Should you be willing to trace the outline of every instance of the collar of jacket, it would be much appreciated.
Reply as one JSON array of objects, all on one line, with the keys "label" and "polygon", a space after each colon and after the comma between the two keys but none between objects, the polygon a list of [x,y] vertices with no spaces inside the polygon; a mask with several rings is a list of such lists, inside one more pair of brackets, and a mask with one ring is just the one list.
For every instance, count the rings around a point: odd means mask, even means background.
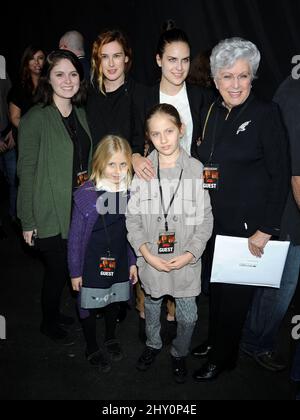
[{"label": "collar of jacket", "polygon": [[[238,111],[251,100],[252,101],[254,97],[253,93],[251,91],[248,97],[245,102],[232,108],[231,111],[231,112],[235,111],[234,112]],[[223,96],[219,96],[219,97],[215,102],[218,107],[222,109],[227,111],[228,113],[228,108],[224,105],[224,101],[222,97]]]}]

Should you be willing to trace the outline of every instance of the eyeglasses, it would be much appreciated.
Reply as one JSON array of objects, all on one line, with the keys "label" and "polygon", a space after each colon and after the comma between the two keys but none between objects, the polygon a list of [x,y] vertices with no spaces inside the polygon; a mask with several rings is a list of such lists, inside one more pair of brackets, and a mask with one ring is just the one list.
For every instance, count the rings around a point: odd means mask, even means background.
[{"label": "eyeglasses", "polygon": [[225,74],[217,78],[220,80],[225,83],[231,83],[235,81],[236,80],[241,83],[246,83],[250,81],[251,81],[251,75],[247,73],[243,74],[241,74],[237,76],[236,76],[232,74]]}]

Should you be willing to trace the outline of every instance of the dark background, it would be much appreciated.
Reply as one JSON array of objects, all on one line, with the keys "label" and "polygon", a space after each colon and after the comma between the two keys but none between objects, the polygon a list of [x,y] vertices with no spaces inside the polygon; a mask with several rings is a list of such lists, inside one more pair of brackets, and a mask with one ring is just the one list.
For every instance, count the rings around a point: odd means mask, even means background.
[{"label": "dark background", "polygon": [[292,56],[300,54],[300,29],[298,23],[300,16],[300,0],[275,0],[271,2],[263,0],[108,0],[102,0],[95,4],[88,0],[79,3],[69,1],[27,2],[20,5],[13,2],[6,6],[1,5],[0,53],[6,57],[8,70],[13,81],[16,77],[20,58],[25,47],[32,42],[39,42],[49,52],[57,47],[60,36],[67,30],[77,29],[85,36],[87,53],[98,33],[105,28],[118,27],[126,31],[130,38],[134,51],[133,77],[142,82],[152,84],[158,77],[154,59],[156,45],[162,24],[166,19],[173,18],[178,26],[185,30],[190,38],[193,56],[199,51],[211,48],[220,40],[232,36],[242,36],[256,43],[263,57],[258,79],[255,84],[256,91],[263,97],[270,98],[282,80],[292,71]]}]

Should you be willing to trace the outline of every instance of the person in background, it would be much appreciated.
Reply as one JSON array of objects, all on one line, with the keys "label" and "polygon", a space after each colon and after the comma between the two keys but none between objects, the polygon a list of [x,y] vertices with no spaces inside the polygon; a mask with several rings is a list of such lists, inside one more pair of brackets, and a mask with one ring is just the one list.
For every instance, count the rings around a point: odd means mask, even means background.
[{"label": "person in background", "polygon": [[40,45],[29,45],[25,50],[21,59],[20,74],[20,81],[12,87],[8,97],[9,105],[10,120],[14,127],[14,137],[17,132],[16,130],[19,125],[21,117],[26,114],[29,109],[34,105],[34,96],[36,92],[46,56],[44,51]]},{"label": "person in background", "polygon": [[291,169],[291,187],[281,225],[281,239],[291,242],[281,282],[280,289],[261,288],[256,291],[245,326],[241,347],[242,351],[251,357],[261,366],[270,371],[282,371],[286,366],[278,354],[278,337],[281,324],[295,293],[298,284],[300,265],[300,150],[300,127],[299,123],[300,101],[300,81],[289,76],[279,87],[273,99],[279,106],[288,135],[290,149]]},{"label": "person in background", "polygon": [[[251,91],[261,58],[260,52],[252,42],[239,38],[231,38],[222,41],[213,49],[210,61],[213,78],[221,96],[207,109],[203,116],[203,130],[201,140],[198,145],[198,155],[205,167],[205,171],[212,171],[218,181],[209,189],[214,217],[214,236],[219,235],[248,238],[248,246],[252,255],[259,258],[263,255],[265,247],[272,237],[279,237],[281,220],[287,196],[289,181],[287,141],[279,110],[276,104],[259,101]],[[210,287],[210,320],[208,341],[195,348],[191,353],[198,358],[208,357],[208,361],[193,374],[195,381],[206,381],[217,378],[223,371],[234,368],[237,362],[242,331],[256,288],[249,286],[213,283]],[[206,189],[210,186],[208,179]]]},{"label": "person in background", "polygon": [[[91,179],[74,194],[74,206],[68,244],[68,258],[73,290],[79,292],[79,311],[86,343],[86,356],[91,365],[96,366],[102,371],[106,372],[110,370],[110,361],[120,361],[123,357],[123,353],[120,343],[116,338],[116,329],[119,303],[128,301],[130,294],[129,278],[134,285],[138,280],[137,276],[136,259],[127,241],[127,232],[125,222],[125,213],[127,206],[129,186],[132,178],[131,150],[127,141],[117,136],[109,135],[100,142],[94,154]],[[97,341],[96,332],[96,308],[103,308],[105,325],[105,338],[104,347],[106,351],[102,350]]]},{"label": "person in background", "polygon": [[84,78],[88,83],[90,79],[90,62],[86,55],[84,45],[84,38],[82,34],[75,30],[66,32],[60,39],[59,42],[59,49],[68,50],[74,53],[78,58],[83,67],[84,73]]},{"label": "person in background", "polygon": [[[12,133],[11,125],[9,120],[8,99],[8,95],[11,88],[11,82],[7,74],[5,79],[0,79],[0,168],[7,180],[9,188],[9,212],[10,220],[13,225],[17,221],[16,210],[17,188],[16,165],[16,155],[15,142]],[[2,227],[2,222],[0,219],[0,237],[5,238],[6,235]]]},{"label": "person in background", "polygon": [[211,89],[215,89],[212,77],[211,78],[210,60],[211,50],[207,50],[209,51],[200,52],[192,59],[189,72],[187,79],[188,83],[204,87]]},{"label": "person in background", "polygon": [[83,106],[86,96],[83,69],[78,59],[72,52],[64,50],[55,50],[47,57],[37,92],[37,104],[22,118],[19,128],[19,149],[18,172],[20,183],[18,197],[18,215],[22,224],[24,240],[30,246],[35,245],[40,252],[45,265],[45,270],[41,301],[42,311],[41,333],[54,340],[67,341],[67,331],[62,326],[72,324],[74,319],[61,313],[60,306],[62,293],[68,279],[67,244],[71,214],[73,191],[80,186],[82,179],[88,179],[92,154],[91,138]]}]

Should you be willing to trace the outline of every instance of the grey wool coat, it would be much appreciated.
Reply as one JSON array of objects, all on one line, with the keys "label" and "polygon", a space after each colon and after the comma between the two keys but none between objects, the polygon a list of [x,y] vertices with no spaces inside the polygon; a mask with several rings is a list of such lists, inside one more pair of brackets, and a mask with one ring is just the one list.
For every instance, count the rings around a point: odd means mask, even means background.
[{"label": "grey wool coat", "polygon": [[[128,238],[138,257],[139,276],[145,293],[155,298],[169,295],[178,298],[199,296],[201,289],[201,257],[212,234],[213,226],[213,217],[209,193],[203,189],[203,182],[202,178],[203,166],[200,162],[188,155],[182,148],[175,168],[161,170],[161,179],[166,210],[167,209],[179,180],[181,168],[183,172],[181,183],[168,215],[169,232],[176,232],[175,253],[167,255],[158,255],[158,248],[159,235],[165,231],[165,220],[162,208],[158,181],[157,177],[150,182],[146,182],[135,176],[131,188],[131,197],[128,204],[126,219]],[[140,252],[140,248],[145,243],[153,255],[170,260],[189,251],[195,257],[190,264],[179,270],[174,270],[169,273],[157,271],[145,261]],[[156,171],[158,166],[158,154],[155,149],[149,157],[153,164]]]}]

